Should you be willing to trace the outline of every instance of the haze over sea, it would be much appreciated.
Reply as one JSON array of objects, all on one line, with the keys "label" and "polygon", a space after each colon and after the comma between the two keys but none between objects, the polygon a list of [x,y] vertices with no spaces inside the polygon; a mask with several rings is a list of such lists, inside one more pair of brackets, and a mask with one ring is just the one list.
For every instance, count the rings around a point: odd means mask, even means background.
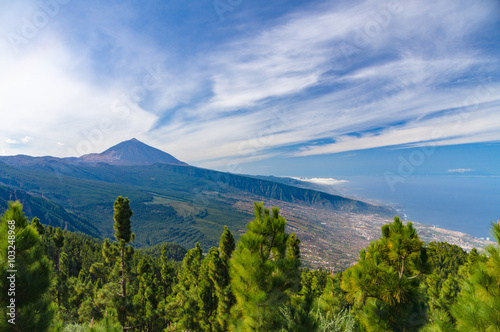
[{"label": "haze over sea", "polygon": [[290,158],[277,161],[269,160],[253,162],[242,166],[245,173],[297,177],[319,184],[328,185],[334,192],[350,197],[392,205],[400,212],[400,216],[410,220],[470,234],[477,237],[490,237],[490,224],[500,218],[500,143],[495,143],[429,147],[427,152],[423,147],[402,149],[398,148],[383,148],[362,150],[323,156],[317,156],[313,168],[306,158]]},{"label": "haze over sea", "polygon": [[442,228],[464,232],[477,237],[490,237],[490,230],[491,222],[500,219],[500,199],[498,191],[500,187],[500,176],[471,176],[463,174],[456,175],[424,175],[410,176],[403,182],[397,185],[393,192],[383,176],[347,176],[342,178],[350,181],[338,184],[335,189],[346,195],[390,204],[401,212],[401,218],[405,215],[407,220],[435,225]]}]

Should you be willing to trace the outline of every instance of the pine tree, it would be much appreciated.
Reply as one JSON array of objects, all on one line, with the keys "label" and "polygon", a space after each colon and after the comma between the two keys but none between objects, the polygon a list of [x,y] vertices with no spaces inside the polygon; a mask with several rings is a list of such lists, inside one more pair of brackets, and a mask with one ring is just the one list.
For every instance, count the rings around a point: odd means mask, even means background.
[{"label": "pine tree", "polygon": [[35,217],[34,217],[31,222],[31,226],[36,229],[40,237],[44,235],[45,231],[45,227],[41,224],[39,218]]},{"label": "pine tree", "polygon": [[235,243],[234,238],[227,226],[224,226],[224,230],[222,234],[220,239],[219,246],[220,256],[223,261],[228,262],[231,257],[233,252],[235,249]]},{"label": "pine tree", "polygon": [[429,269],[426,250],[411,222],[405,226],[396,216],[393,223],[382,226],[382,239],[372,242],[367,249],[361,251],[358,263],[344,272],[341,285],[343,290],[347,292],[346,299],[351,303],[355,303],[356,312],[359,320],[368,331],[391,330],[397,331],[416,330],[426,322],[425,304],[424,295],[419,288],[424,275]]},{"label": "pine tree", "polygon": [[313,272],[308,269],[303,269],[301,276],[301,288],[299,292],[290,298],[290,303],[287,303],[278,308],[282,317],[281,327],[281,331],[315,331],[317,327],[317,323],[314,314],[313,305],[316,298],[315,293],[312,287],[313,279]]},{"label": "pine tree", "polygon": [[145,331],[153,331],[153,321],[158,318],[156,314],[156,309],[158,305],[158,300],[156,296],[158,292],[158,286],[152,265],[144,256],[137,266],[137,279],[139,283],[137,293],[134,297],[135,311],[134,310],[136,319],[132,322],[137,326],[142,326]]},{"label": "pine tree", "polygon": [[[57,297],[57,302],[58,306],[61,306],[61,300],[62,294],[65,290],[63,286],[63,278],[65,282],[66,278],[67,280],[67,275],[60,276],[61,272],[61,258],[62,248],[64,244],[65,239],[63,231],[59,228],[57,228],[55,233],[53,236],[53,240],[56,247],[57,253],[57,258],[56,262],[57,270],[56,268],[57,273],[56,277],[57,277],[56,293]],[[62,262],[67,263],[67,254]]]},{"label": "pine tree", "polygon": [[59,268],[57,277],[56,286],[57,290],[58,306],[66,307],[68,303],[68,296],[69,296],[68,292],[69,264],[68,256],[64,251],[59,255],[59,259],[58,268]]},{"label": "pine tree", "polygon": [[216,289],[218,303],[217,304],[217,323],[218,321],[217,330],[220,331],[226,331],[228,330],[231,317],[230,313],[232,307],[236,301],[230,285],[229,265],[232,254],[235,248],[235,244],[234,237],[226,225],[220,239],[219,249],[220,259],[218,260],[213,259],[210,263],[211,277]]},{"label": "pine tree", "polygon": [[429,275],[428,275],[426,280],[427,286],[428,305],[429,309],[429,313],[431,314],[436,310],[437,310],[439,306],[438,302],[439,300],[440,290],[440,286],[442,282],[441,277],[434,273]]},{"label": "pine tree", "polygon": [[[317,306],[320,311],[326,314],[331,317],[335,316],[343,312],[348,311],[351,307],[347,301],[344,293],[341,287],[342,273],[341,272],[334,274],[328,274],[325,281],[325,285],[323,289],[320,286],[316,292],[314,286],[312,290],[317,297]],[[324,273],[321,274],[314,270],[313,275],[313,285],[314,283],[314,274],[319,275],[315,278],[322,279],[324,274]],[[319,292],[320,296],[317,296]]]},{"label": "pine tree", "polygon": [[466,251],[461,248],[461,247],[444,242],[430,242],[427,248],[429,258],[429,262],[432,267],[432,273],[436,274],[442,278],[439,279],[443,282],[447,279],[449,274],[457,276],[459,268],[466,263],[468,255]]},{"label": "pine tree", "polygon": [[443,283],[440,276],[436,274],[432,274],[427,277],[428,291],[427,289],[430,322],[424,331],[452,331],[454,330],[453,326],[455,321],[451,315],[450,310],[459,292],[459,283],[457,278],[449,271],[445,273],[449,276],[447,278]]},{"label": "pine tree", "polygon": [[169,301],[169,297],[172,293],[174,285],[175,279],[175,272],[174,268],[172,264],[168,259],[166,255],[166,248],[165,244],[162,248],[161,262],[160,281],[159,285],[160,301],[159,303],[160,313],[164,321],[164,328],[166,328],[169,320],[166,310]]},{"label": "pine tree", "polygon": [[195,248],[188,250],[183,260],[178,276],[178,284],[182,286],[187,289],[191,288],[191,286],[197,287],[198,283],[199,272],[201,264],[203,257],[203,251],[201,247],[198,242],[195,244]]},{"label": "pine tree", "polygon": [[429,274],[426,279],[429,315],[431,324],[426,329],[436,329],[443,328],[445,323],[452,326],[454,321],[450,314],[449,310],[459,291],[458,279],[459,271],[467,260],[468,255],[461,247],[444,242],[430,242],[427,249],[430,264],[432,267],[432,274]]},{"label": "pine tree", "polygon": [[461,279],[465,278],[469,278],[474,272],[477,265],[477,264],[482,263],[486,263],[487,261],[487,256],[484,254],[479,254],[479,253],[476,248],[473,248],[468,255],[466,263],[462,265],[459,269],[458,274],[460,278]]},{"label": "pine tree", "polygon": [[[116,312],[118,319],[123,326],[127,327],[129,322],[129,318],[132,308],[132,300],[127,297],[127,284],[130,265],[133,258],[134,250],[131,246],[127,245],[134,240],[135,236],[131,231],[131,224],[130,219],[133,213],[130,207],[130,199],[119,196],[114,203],[114,223],[115,237],[118,242],[110,243],[109,239],[105,239],[101,247],[104,264],[102,261],[94,262],[88,271],[97,278],[101,279],[102,286],[95,295],[93,300],[84,302],[86,308],[85,313],[94,312],[97,316],[102,317],[106,310],[112,310]],[[91,305],[95,306],[89,311]]]},{"label": "pine tree", "polygon": [[102,259],[95,262],[89,267],[89,272],[95,282],[93,286],[90,279],[89,284],[84,286],[85,290],[89,287],[93,289],[92,296],[87,297],[82,304],[79,310],[80,321],[86,321],[93,317],[96,319],[102,318],[108,306],[113,306],[119,313],[120,320],[124,323],[126,319],[125,315],[124,308],[120,307],[121,301],[119,282],[116,282],[117,279],[121,280],[120,275],[121,264],[119,259],[120,251],[119,245],[116,242],[111,244],[106,237],[101,247],[101,253],[104,263]]},{"label": "pine tree", "polygon": [[[83,302],[91,296],[91,282],[87,272],[83,269],[81,269],[78,275],[78,278],[75,279],[73,284],[70,288],[72,291],[69,300],[70,305],[76,312],[75,319],[77,316],[81,316],[79,312],[82,307]],[[90,317],[85,317],[82,321],[87,321],[87,318],[89,319],[95,315],[89,314]]]},{"label": "pine tree", "polygon": [[[5,212],[0,223],[0,289],[1,293],[0,300],[0,331],[47,331],[51,323],[54,314],[54,310],[47,295],[51,284],[51,263],[46,255],[37,230],[29,225],[28,220],[23,213],[21,202],[9,202],[8,208]],[[11,311],[8,306],[12,306],[12,299],[15,299],[15,315],[10,315]],[[15,317],[15,325],[9,323],[9,320]],[[15,258],[13,263],[9,262],[9,258]],[[13,270],[18,272],[7,272]]]},{"label": "pine tree", "polygon": [[429,324],[419,331],[426,332],[455,332],[456,330],[455,326],[450,316],[444,311],[440,309],[435,309],[431,314]]},{"label": "pine tree", "polygon": [[466,278],[462,279],[462,288],[451,310],[453,316],[456,320],[457,331],[500,331],[500,221],[492,226],[493,235],[497,241],[499,246],[495,247],[491,246],[487,247],[488,258],[476,255],[468,260],[471,264],[467,267],[470,273]]},{"label": "pine tree", "polygon": [[131,231],[131,224],[130,219],[133,214],[132,210],[130,208],[130,203],[129,199],[119,196],[114,203],[114,221],[115,237],[119,242],[121,253],[120,259],[121,265],[121,276],[122,296],[126,299],[126,285],[127,281],[126,274],[126,259],[125,255],[126,251],[126,245],[131,242],[135,239],[135,235]]},{"label": "pine tree", "polygon": [[[327,285],[328,279],[333,275],[333,271],[325,270],[320,268],[313,271],[312,272],[312,281],[311,286],[312,290],[316,296],[320,296],[324,291]],[[339,272],[338,274],[334,274],[334,276],[338,277],[338,288],[340,291],[340,287],[341,273]]]},{"label": "pine tree", "polygon": [[262,203],[255,203],[255,219],[247,225],[247,232],[242,235],[231,260],[230,272],[231,276],[231,286],[237,301],[233,311],[240,317],[237,323],[239,328],[245,331],[276,329],[279,325],[280,315],[273,309],[289,302],[289,291],[298,289],[300,281],[298,240],[293,236],[289,236],[285,231],[286,220],[280,216],[278,208],[272,208],[272,215],[268,209],[264,209]]},{"label": "pine tree", "polygon": [[62,232],[61,228],[56,228],[56,231],[53,237],[54,243],[57,249],[59,254],[61,249],[64,245],[64,241],[65,239],[63,231]]},{"label": "pine tree", "polygon": [[442,287],[440,291],[438,304],[439,308],[449,314],[449,311],[457,296],[460,290],[458,280],[453,275],[449,275],[447,279],[443,282]]},{"label": "pine tree", "polygon": [[200,309],[199,314],[199,319],[201,330],[209,332],[218,331],[218,324],[216,315],[218,306],[218,298],[216,292],[216,287],[214,281],[216,278],[217,271],[212,267],[220,265],[221,258],[219,256],[219,251],[216,247],[211,247],[208,254],[203,261],[200,270],[198,285],[198,305]]},{"label": "pine tree", "polygon": [[175,297],[171,303],[167,306],[166,311],[174,313],[174,317],[171,318],[176,322],[179,329],[191,330],[196,331],[200,330],[199,319],[198,292],[198,287],[199,275],[202,259],[202,250],[200,244],[196,243],[195,248],[188,250],[183,260],[181,268],[178,275],[178,282],[174,289]]}]

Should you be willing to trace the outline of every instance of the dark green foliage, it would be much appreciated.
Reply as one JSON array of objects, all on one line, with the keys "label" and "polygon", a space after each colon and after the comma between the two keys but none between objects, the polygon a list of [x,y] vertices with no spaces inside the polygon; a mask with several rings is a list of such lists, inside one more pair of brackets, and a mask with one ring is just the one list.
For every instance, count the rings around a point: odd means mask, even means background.
[{"label": "dark green foliage", "polygon": [[459,268],[459,272],[458,273],[461,278],[467,278],[474,273],[475,267],[476,269],[477,264],[482,263],[486,263],[487,259],[487,256],[483,254],[479,254],[478,250],[474,247],[468,255],[466,263]]},{"label": "dark green foliage", "polygon": [[[135,251],[139,254],[142,253],[149,256],[158,257],[166,257],[173,260],[181,262],[183,259],[187,251],[185,248],[176,243],[161,243],[153,247],[146,249],[139,249]],[[165,252],[162,251],[165,250]]]},{"label": "dark green foliage", "polygon": [[317,324],[313,311],[314,299],[315,301],[314,291],[312,288],[312,284],[313,272],[307,269],[302,271],[301,282],[301,289],[299,293],[290,298],[290,303],[282,305],[279,309],[281,317],[281,322],[279,323],[282,331],[312,331],[316,330]]},{"label": "dark green foliage", "polygon": [[53,236],[54,243],[56,247],[60,250],[63,247],[64,243],[64,236],[63,231],[59,228],[57,228],[55,233]]},{"label": "dark green foliage", "polygon": [[487,248],[488,258],[474,257],[470,260],[471,264],[469,268],[470,273],[466,278],[462,279],[462,289],[456,301],[451,310],[456,321],[457,331],[500,331],[500,221],[492,226],[492,233],[498,243],[497,247],[491,246]]},{"label": "dark green foliage", "polygon": [[449,273],[456,277],[459,269],[467,260],[467,252],[460,247],[443,242],[430,242],[427,248],[429,258],[429,262],[432,267],[432,273],[437,274],[443,280],[447,280]]},{"label": "dark green foliage", "polygon": [[200,330],[199,319],[198,292],[198,286],[200,269],[202,261],[202,250],[200,245],[196,243],[195,248],[188,250],[178,274],[178,283],[174,289],[174,297],[167,307],[166,310],[171,313],[172,319],[176,322],[178,327],[182,329],[192,330],[196,331]]},{"label": "dark green foliage", "polygon": [[431,314],[439,307],[438,303],[440,295],[440,288],[439,286],[442,282],[441,278],[439,275],[435,274],[431,274],[429,275],[428,275],[426,280],[427,286],[428,305]]},{"label": "dark green foliage", "polygon": [[231,317],[231,309],[236,301],[230,283],[230,262],[235,246],[234,237],[226,225],[221,236],[219,247],[220,259],[215,259],[211,261],[209,266],[211,273],[211,277],[216,289],[218,302],[217,313],[217,326],[216,331],[225,331],[229,328]]},{"label": "dark green foliage", "polygon": [[68,297],[69,296],[68,291],[69,264],[68,255],[62,251],[59,258],[58,269],[58,274],[56,280],[56,287],[57,291],[58,305],[61,306],[67,307]]},{"label": "dark green foliage", "polygon": [[130,242],[134,240],[135,236],[131,231],[131,223],[130,218],[132,217],[133,213],[130,207],[130,199],[119,196],[114,203],[114,223],[113,227],[115,230],[115,238],[119,241],[119,245],[121,253],[120,255],[121,271],[121,281],[122,291],[121,296],[125,298],[127,295],[126,290],[127,280],[126,273],[127,275],[126,252],[130,253],[129,258],[133,252],[129,246],[126,250],[126,245]]},{"label": "dark green foliage", "polygon": [[131,223],[130,218],[132,217],[133,213],[130,207],[130,199],[119,196],[114,203],[114,223],[113,227],[115,231],[115,238],[119,241],[123,240],[126,244],[132,240]]},{"label": "dark green foliage", "polygon": [[157,295],[158,293],[158,279],[157,279],[152,265],[146,257],[143,257],[137,267],[137,273],[138,289],[136,294],[133,299],[134,307],[134,319],[132,319],[132,326],[141,326],[146,331],[153,331],[155,321],[158,317],[157,313],[158,301]]},{"label": "dark green foliage", "polygon": [[382,226],[382,239],[372,242],[366,250],[362,250],[357,264],[344,272],[342,279],[342,289],[347,292],[346,297],[349,302],[355,305],[357,317],[365,328],[369,331],[388,330],[400,331],[407,330],[416,330],[427,322],[424,296],[419,289],[423,274],[429,270],[427,262],[427,253],[415,230],[410,222],[405,226],[396,216],[393,223]]},{"label": "dark green foliage", "polygon": [[231,286],[237,301],[234,307],[234,313],[240,317],[235,324],[244,331],[260,330],[278,328],[280,324],[280,315],[273,309],[289,302],[289,294],[299,288],[300,277],[297,242],[293,235],[288,243],[289,236],[285,231],[286,220],[280,216],[278,208],[273,208],[271,213],[269,209],[264,209],[262,203],[255,203],[255,219],[247,225],[247,232],[242,235],[231,260]]},{"label": "dark green foliage", "polygon": [[195,248],[188,250],[185,256],[180,270],[178,276],[179,285],[187,289],[193,287],[197,286],[198,282],[199,272],[201,265],[203,255],[202,254],[203,252],[199,243],[196,243]]},{"label": "dark green foliage", "polygon": [[[473,249],[468,256],[461,248],[445,243],[431,243],[425,248],[411,223],[403,225],[399,219],[382,227],[382,238],[371,243],[367,249],[361,251],[358,263],[346,271],[333,274],[329,271],[300,269],[300,241],[296,236],[285,232],[286,222],[277,209],[264,209],[262,203],[255,203],[255,219],[247,225],[248,231],[241,237],[236,250],[235,239],[225,226],[218,247],[212,247],[204,258],[200,244],[187,251],[174,243],[136,251],[126,242],[134,239],[130,218],[132,214],[128,199],[118,199],[115,221],[117,242],[97,240],[85,235],[43,225],[36,217],[29,224],[19,203],[10,203],[0,225],[0,288],[6,294],[6,274],[7,219],[16,220],[18,278],[16,291],[17,321],[22,331],[202,331],[458,331],[497,331],[500,324],[500,248],[489,247],[485,254]],[[0,298],[2,316],[0,330],[10,331],[5,319],[6,297]],[[492,230],[500,245],[500,223],[495,225]],[[185,252],[181,265],[170,258],[178,258]],[[122,279],[126,281],[128,297],[123,289]]]},{"label": "dark green foliage", "polygon": [[341,273],[334,275],[324,270],[312,270],[304,269],[302,272],[301,290],[298,294],[291,298],[291,305],[286,305],[279,308],[281,314],[283,318],[281,325],[281,331],[345,331],[359,331],[357,322],[354,316],[350,314],[349,307],[344,294],[340,287]]},{"label": "dark green foliage", "polygon": [[[28,183],[35,183],[42,179],[35,176],[31,180],[27,180],[25,172],[16,177],[20,180],[20,184],[16,181],[12,182],[8,180],[1,183],[10,183],[14,188],[4,186],[0,184],[0,212],[4,212],[5,208],[8,204],[8,201],[19,200],[23,205],[26,215],[32,217],[37,217],[38,222],[46,225],[50,224],[58,227],[67,228],[68,230],[82,232],[94,236],[98,236],[99,232],[97,228],[88,221],[76,214],[68,211],[64,206],[65,202],[56,203],[52,200],[40,197],[44,193],[38,192],[30,193],[23,190],[15,189]],[[9,169],[8,175],[12,176],[20,171],[16,169]],[[1,167],[7,166],[0,163],[0,178],[2,178]],[[32,188],[24,188],[29,191]]]},{"label": "dark green foliage", "polygon": [[220,263],[219,249],[212,247],[203,261],[200,270],[198,285],[198,305],[200,309],[199,316],[200,327],[202,331],[212,332],[213,331],[218,331],[218,324],[216,315],[218,306],[218,300],[216,288],[214,281],[217,277],[216,276],[217,270],[213,267],[222,265]]},{"label": "dark green foliage", "polygon": [[227,263],[231,257],[233,252],[235,249],[235,241],[233,235],[229,230],[227,226],[224,226],[224,230],[221,236],[219,243],[219,247],[220,255],[221,259]]},{"label": "dark green foliage", "polygon": [[44,227],[40,222],[39,218],[35,217],[34,217],[31,222],[32,227],[36,229],[39,235],[42,236],[44,235],[45,228]]},{"label": "dark green foliage", "polygon": [[168,305],[169,301],[169,297],[171,296],[176,279],[176,272],[172,262],[168,260],[167,253],[167,247],[165,244],[162,249],[161,262],[161,267],[159,283],[159,290],[158,299],[159,297],[158,313],[160,317],[163,321],[163,327],[166,328],[169,321],[169,315],[166,309]]},{"label": "dark green foliage", "polygon": [[[341,287],[342,273],[333,274],[329,274],[325,277],[326,271],[313,271],[312,290],[317,299],[317,305],[321,312],[328,314],[332,317],[337,315],[342,312],[346,312],[351,309],[351,306],[346,299],[345,293]],[[314,280],[322,280],[326,278],[326,282],[324,288],[320,288],[314,287],[315,283]],[[322,281],[317,283],[321,285]]]},{"label": "dark green foliage", "polygon": [[448,314],[450,309],[456,298],[460,290],[458,280],[450,274],[443,284],[440,292],[439,299],[437,305],[440,309]]},{"label": "dark green foliage", "polygon": [[[29,225],[28,220],[23,212],[21,202],[10,202],[1,220],[0,229],[0,289],[2,296],[0,296],[0,331],[48,331],[54,312],[48,293],[52,277],[51,264],[45,253],[40,237],[36,229]],[[10,299],[15,299],[15,308],[16,312],[15,325],[11,324],[6,320],[13,318],[7,315],[7,306],[11,305]],[[9,264],[8,255],[8,250],[12,250],[15,245],[15,258],[14,266]],[[15,287],[11,288],[11,279],[6,278],[15,275]],[[15,292],[8,295],[10,289]],[[8,270],[16,270],[17,272],[8,272]]]},{"label": "dark green foliage", "polygon": [[431,314],[430,319],[430,323],[421,330],[424,332],[452,332],[456,331],[455,326],[450,315],[446,312],[439,309],[435,309]]}]

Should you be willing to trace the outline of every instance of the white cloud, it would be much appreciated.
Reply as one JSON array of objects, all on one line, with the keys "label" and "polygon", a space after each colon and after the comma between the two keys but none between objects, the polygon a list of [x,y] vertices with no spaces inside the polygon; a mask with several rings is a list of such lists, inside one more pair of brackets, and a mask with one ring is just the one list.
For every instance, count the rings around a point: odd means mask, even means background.
[{"label": "white cloud", "polygon": [[470,169],[467,169],[461,168],[459,169],[449,169],[448,172],[453,173],[460,173],[462,174],[466,172],[470,172],[474,170]]},{"label": "white cloud", "polygon": [[294,179],[302,181],[309,182],[317,184],[330,186],[339,184],[349,182],[348,180],[339,180],[332,178],[313,178],[295,177],[291,177]]},{"label": "white cloud", "polygon": [[[432,135],[436,127],[444,131],[436,144],[450,140],[475,141],[500,139],[498,116],[490,105],[500,100],[500,85],[496,82],[479,82],[491,75],[491,68],[498,68],[498,61],[470,47],[463,37],[483,27],[486,21],[491,20],[491,8],[487,5],[456,3],[452,1],[437,4],[430,1],[417,4],[404,2],[402,12],[392,15],[391,23],[347,61],[338,47],[341,42],[354,43],[355,31],[372,18],[372,13],[386,8],[379,2],[366,1],[352,7],[330,8],[321,7],[321,11],[294,14],[285,18],[261,33],[230,44],[208,57],[207,73],[212,73],[213,95],[208,101],[186,111],[190,116],[201,121],[190,122],[180,118],[178,122],[159,129],[157,135],[164,140],[175,143],[174,151],[185,159],[201,161],[212,156],[219,158],[235,156],[242,158],[240,145],[256,136],[274,118],[270,110],[281,107],[287,111],[288,121],[284,130],[274,133],[269,144],[257,146],[258,154],[265,154],[283,146],[302,145],[292,156],[304,156],[405,144],[418,144],[434,139]],[[461,114],[443,116],[440,112],[466,106],[475,98],[478,89],[483,89],[480,98],[464,111],[470,115],[459,120],[464,124],[456,127]],[[324,94],[310,94],[305,91],[322,85],[331,91]],[[473,71],[478,77],[450,85]],[[333,144],[309,144],[307,141],[334,140]],[[182,140],[188,132],[193,135],[193,140],[187,143]],[[369,130],[378,128],[378,132]]]},{"label": "white cloud", "polygon": [[[239,38],[222,45],[214,44],[208,54],[190,54],[186,62],[172,60],[185,57],[151,42],[147,36],[140,36],[119,17],[135,17],[132,11],[123,4],[85,12],[81,20],[92,22],[84,42],[73,42],[51,22],[18,56],[13,53],[5,39],[0,44],[0,79],[2,119],[0,126],[0,141],[13,137],[31,144],[6,146],[2,149],[13,154],[22,151],[63,156],[101,151],[113,144],[132,137],[145,138],[153,144],[190,163],[223,166],[235,160],[240,163],[276,156],[279,148],[286,147],[289,155],[304,156],[396,145],[419,145],[431,140],[437,145],[500,140],[498,109],[500,86],[497,81],[479,82],[489,75],[495,77],[499,67],[498,59],[470,43],[470,37],[494,19],[493,2],[436,1],[401,2],[402,10],[391,14],[389,23],[369,39],[365,46],[356,45],[356,34],[387,8],[387,3],[372,0],[353,3],[325,2],[271,21],[260,29],[245,31]],[[128,114],[112,111],[122,96],[139,91],[149,68],[161,63],[165,74],[158,90],[147,90],[144,102],[132,102]],[[7,11],[0,12],[0,32],[19,29],[18,19],[37,6],[33,2],[25,2],[21,5],[9,3]],[[347,58],[340,47],[344,42],[358,49]],[[110,48],[107,59],[94,56],[101,48]],[[447,116],[440,113],[464,106],[470,106]],[[102,130],[105,119],[113,126],[111,130]],[[438,128],[442,133],[437,140],[431,134]],[[23,139],[16,136],[20,131],[27,136]]]},{"label": "white cloud", "polygon": [[30,142],[33,138],[29,136],[25,136],[25,137],[20,140],[21,141],[17,140],[8,138],[4,140],[5,143],[10,144],[26,144]]},{"label": "white cloud", "polygon": [[336,143],[321,145],[311,145],[304,147],[294,155],[298,156],[305,156],[358,150],[397,145],[446,145],[461,144],[469,142],[500,141],[500,115],[497,103],[488,103],[478,105],[481,110],[473,112],[459,111],[437,117],[409,122],[399,126],[389,127],[379,132],[370,132],[357,136],[345,135],[335,136]]},{"label": "white cloud", "polygon": [[[17,154],[21,151],[35,155],[46,155],[67,156],[92,152],[99,152],[123,139],[128,139],[132,133],[138,135],[146,133],[155,123],[157,116],[147,112],[135,103],[131,103],[128,111],[123,107],[118,111],[116,106],[122,95],[133,92],[134,86],[140,86],[147,72],[144,65],[141,74],[132,73],[124,83],[119,80],[102,86],[101,82],[97,83],[90,73],[92,71],[88,59],[83,61],[80,54],[64,43],[61,34],[54,30],[50,23],[23,47],[20,54],[15,54],[6,40],[0,43],[0,88],[3,92],[0,101],[2,112],[2,121],[0,125],[0,138],[16,136],[19,131],[28,134],[18,140],[25,144],[30,142],[31,148],[19,146],[5,146],[6,154]],[[25,2],[13,9],[18,17],[40,9],[35,4]],[[0,22],[0,31],[19,31],[19,24],[10,20]],[[57,143],[64,141],[64,147]],[[36,142],[31,137],[37,137]]]}]

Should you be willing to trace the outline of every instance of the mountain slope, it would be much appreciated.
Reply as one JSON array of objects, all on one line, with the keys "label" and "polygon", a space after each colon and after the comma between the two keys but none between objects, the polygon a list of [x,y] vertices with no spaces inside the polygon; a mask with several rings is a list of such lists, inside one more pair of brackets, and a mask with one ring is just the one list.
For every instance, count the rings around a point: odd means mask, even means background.
[{"label": "mountain slope", "polygon": [[[37,216],[44,222],[97,236],[113,238],[113,203],[118,195],[129,196],[134,214],[132,218],[132,230],[137,235],[133,246],[147,248],[163,242],[176,242],[189,249],[198,241],[206,251],[210,246],[217,246],[220,235],[227,224],[237,239],[245,230],[245,226],[253,217],[253,201],[263,201],[266,207],[278,206],[282,215],[286,218],[288,231],[296,232],[301,240],[301,249],[303,260],[308,266],[345,268],[355,260],[360,249],[366,247],[368,242],[380,236],[380,226],[391,220],[396,212],[389,208],[319,191],[306,184],[290,179],[238,175],[194,167],[183,163],[171,164],[162,162],[147,164],[153,161],[167,161],[163,152],[156,157],[143,151],[153,151],[132,139],[102,153],[120,155],[121,163],[136,155],[141,165],[129,165],[115,164],[116,160],[103,158],[98,161],[86,162],[79,158],[32,157],[28,156],[0,157],[0,214],[6,207],[6,201],[16,199],[22,200],[29,217]],[[478,246],[474,239],[462,233],[446,231],[420,224],[418,230],[424,239],[446,241],[466,247]]]},{"label": "mountain slope", "polygon": [[[392,215],[390,210],[368,204],[326,194],[256,179],[186,166],[165,165],[131,166],[121,166],[101,164],[93,165],[85,164],[68,166],[51,164],[37,169],[33,166],[15,167],[0,163],[0,183],[11,188],[28,192],[33,196],[47,199],[93,225],[103,237],[113,237],[113,201],[119,195],[129,196],[134,213],[132,227],[137,236],[135,244],[141,247],[152,246],[162,242],[176,242],[190,249],[197,241],[206,248],[216,245],[225,224],[237,235],[244,232],[246,223],[253,218],[253,201],[265,201],[267,206],[280,206],[284,213],[295,208],[294,216],[287,217],[291,227],[294,220],[298,220],[294,227],[305,231],[310,230],[310,234],[325,234],[321,222],[314,225],[311,221],[314,216],[331,215],[336,211],[340,213],[371,214],[378,214],[388,218]],[[299,218],[301,211],[309,211],[311,219]],[[337,218],[338,223],[351,227]]]},{"label": "mountain slope", "polygon": [[59,227],[72,231],[78,231],[93,236],[99,236],[100,232],[86,220],[68,211],[63,207],[53,202],[42,197],[36,197],[22,190],[15,189],[0,185],[0,212],[3,213],[7,206],[7,202],[18,200],[23,204],[23,210],[29,218],[38,217],[43,224],[51,224],[52,226]]},{"label": "mountain slope", "polygon": [[99,163],[99,162],[116,165],[149,165],[159,163],[181,165],[188,165],[185,163],[180,161],[169,154],[145,144],[134,138],[130,140],[122,142],[114,146],[99,154],[90,154],[84,155],[79,158],[80,161],[85,162]]},{"label": "mountain slope", "polygon": [[[118,195],[129,196],[134,214],[132,220],[133,231],[137,236],[134,244],[139,247],[150,247],[162,242],[176,242],[190,249],[198,241],[205,249],[216,246],[225,224],[231,229],[237,237],[244,232],[246,223],[253,218],[253,201],[264,201],[267,206],[279,206],[289,222],[289,230],[297,232],[303,240],[304,254],[313,266],[318,257],[335,265],[344,266],[353,261],[346,258],[346,252],[353,252],[366,243],[368,234],[360,235],[359,220],[383,221],[391,219],[395,212],[388,208],[314,190],[247,176],[226,173],[184,165],[163,164],[126,166],[99,162],[86,162],[49,157],[37,158],[16,156],[0,158],[0,185],[28,194],[30,198],[42,199],[62,208],[61,219],[71,227],[89,233],[78,225],[78,221],[84,221],[93,227],[100,236],[113,238],[113,203]],[[138,142],[129,141],[124,147],[127,151]],[[111,151],[123,151],[119,144]],[[373,229],[369,224],[363,228]],[[78,216],[75,220],[70,216]]]}]

